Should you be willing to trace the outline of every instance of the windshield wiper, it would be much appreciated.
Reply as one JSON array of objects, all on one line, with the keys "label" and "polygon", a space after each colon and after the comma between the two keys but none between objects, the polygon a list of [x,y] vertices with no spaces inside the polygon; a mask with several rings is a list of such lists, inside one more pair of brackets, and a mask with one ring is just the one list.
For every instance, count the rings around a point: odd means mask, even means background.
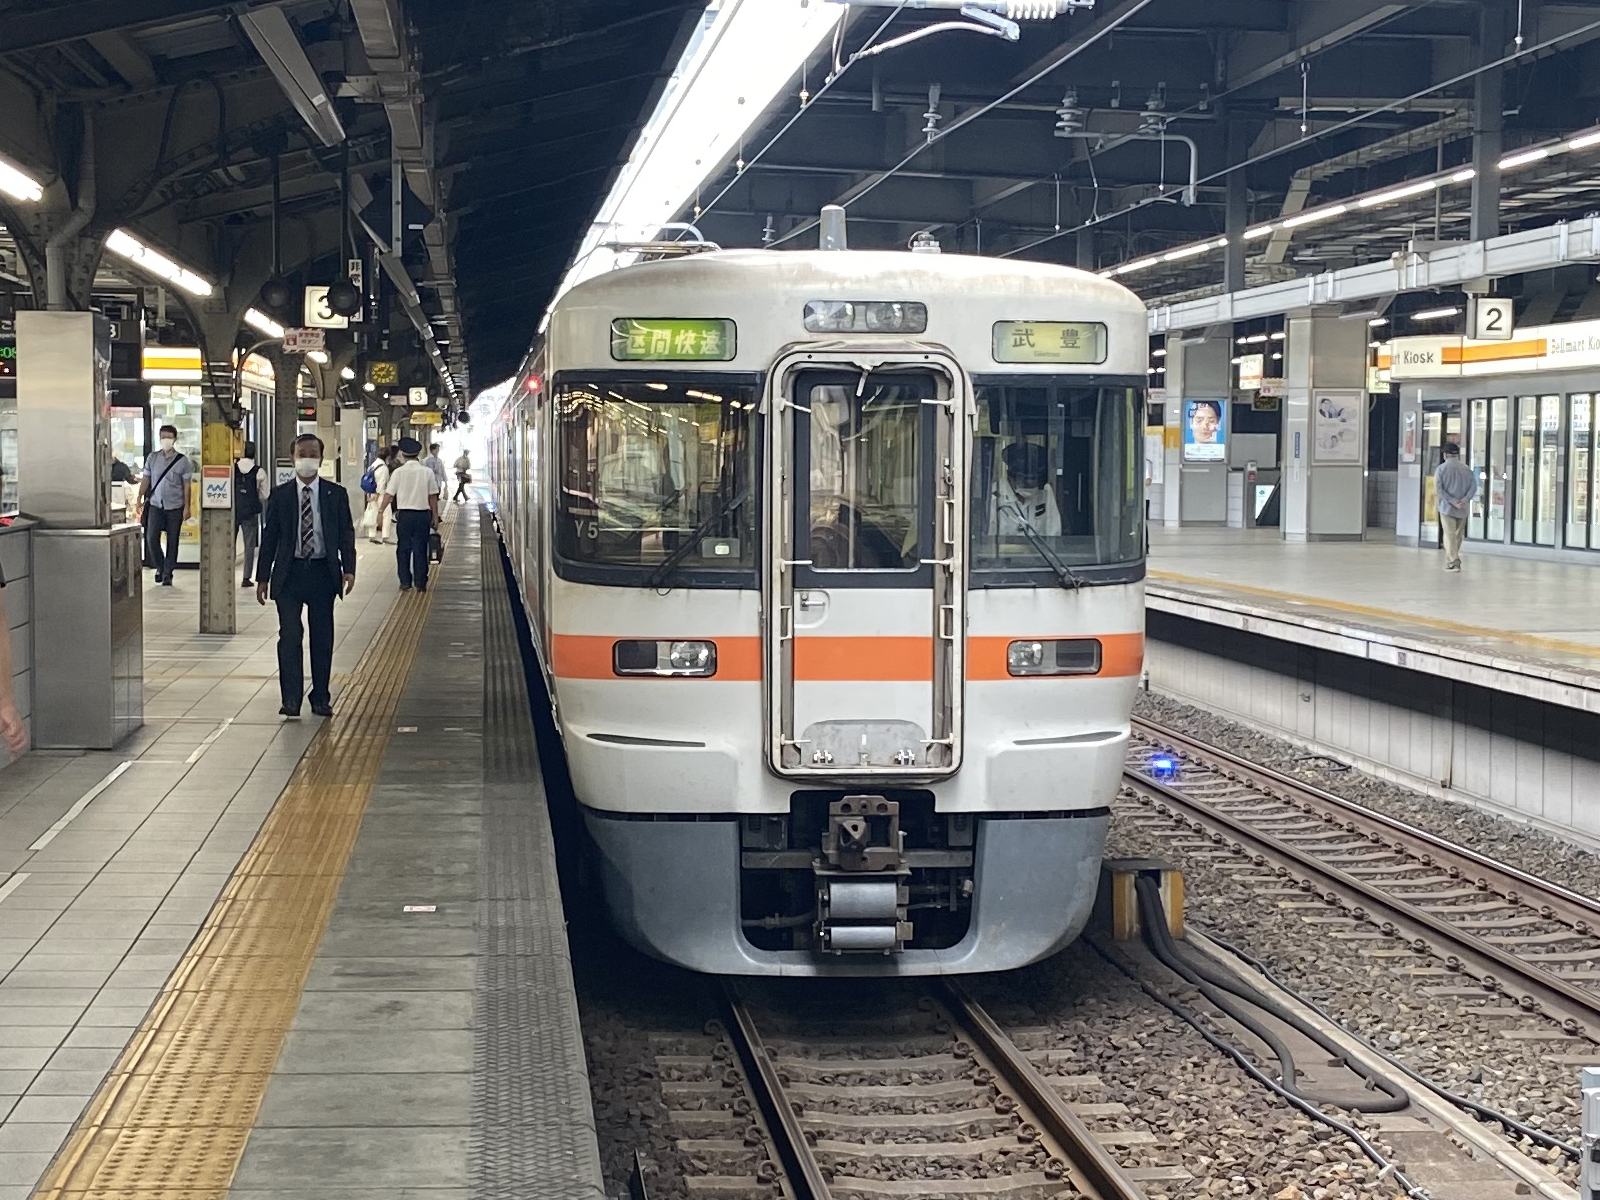
[{"label": "windshield wiper", "polygon": [[653,588],[658,587],[672,570],[683,561],[715,524],[739,508],[747,499],[749,494],[747,489],[720,505],[686,535],[683,541],[645,577],[645,586]]},{"label": "windshield wiper", "polygon": [[998,506],[997,511],[1001,513],[1009,512],[1014,515],[1023,535],[1037,554],[1052,570],[1061,586],[1077,592],[1083,585],[1083,580],[1050,549],[1022,512],[1019,505],[1008,502]]}]

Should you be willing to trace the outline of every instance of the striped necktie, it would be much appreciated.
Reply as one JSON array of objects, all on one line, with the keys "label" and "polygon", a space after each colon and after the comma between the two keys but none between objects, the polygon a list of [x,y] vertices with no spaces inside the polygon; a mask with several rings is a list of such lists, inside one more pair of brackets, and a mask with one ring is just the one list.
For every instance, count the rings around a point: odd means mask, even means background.
[{"label": "striped necktie", "polygon": [[300,507],[300,536],[298,558],[309,559],[313,557],[314,547],[314,520],[311,499],[312,488],[302,485],[300,489],[301,500]]}]

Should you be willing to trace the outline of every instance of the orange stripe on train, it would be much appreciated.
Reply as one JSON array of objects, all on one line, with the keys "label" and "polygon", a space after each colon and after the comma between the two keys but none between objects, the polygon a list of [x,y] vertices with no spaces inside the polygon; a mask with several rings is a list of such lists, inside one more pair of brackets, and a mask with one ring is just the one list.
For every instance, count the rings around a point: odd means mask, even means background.
[{"label": "orange stripe on train", "polygon": [[[932,679],[932,642],[923,637],[828,637],[803,635],[795,640],[795,676],[799,682],[926,682]],[[552,674],[561,679],[617,679],[613,667],[613,646],[620,636],[557,634],[552,637]],[[710,637],[717,647],[717,670],[714,679],[726,682],[753,682],[762,680],[762,640],[757,636]],[[1012,679],[1007,669],[1007,646],[1017,637],[971,636],[967,642],[967,678],[975,682]],[[1143,666],[1144,635],[1137,633],[1099,635],[1102,646],[1102,668],[1093,678],[1138,676]]]}]

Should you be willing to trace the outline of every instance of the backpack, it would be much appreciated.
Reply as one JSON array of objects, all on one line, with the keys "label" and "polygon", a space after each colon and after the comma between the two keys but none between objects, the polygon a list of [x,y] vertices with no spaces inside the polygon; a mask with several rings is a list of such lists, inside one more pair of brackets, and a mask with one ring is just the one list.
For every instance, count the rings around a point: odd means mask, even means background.
[{"label": "backpack", "polygon": [[377,491],[377,486],[374,469],[368,469],[363,475],[360,480],[360,488],[366,494],[371,495],[375,495]]}]

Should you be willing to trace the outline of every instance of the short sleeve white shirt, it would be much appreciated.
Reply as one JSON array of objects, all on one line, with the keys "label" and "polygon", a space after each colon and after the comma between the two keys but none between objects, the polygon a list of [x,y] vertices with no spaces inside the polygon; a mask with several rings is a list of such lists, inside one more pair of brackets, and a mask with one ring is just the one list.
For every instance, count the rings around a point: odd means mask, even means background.
[{"label": "short sleeve white shirt", "polygon": [[439,485],[432,472],[418,461],[411,459],[392,471],[385,486],[385,492],[394,498],[394,505],[400,511],[429,510],[429,497],[439,495]]}]

